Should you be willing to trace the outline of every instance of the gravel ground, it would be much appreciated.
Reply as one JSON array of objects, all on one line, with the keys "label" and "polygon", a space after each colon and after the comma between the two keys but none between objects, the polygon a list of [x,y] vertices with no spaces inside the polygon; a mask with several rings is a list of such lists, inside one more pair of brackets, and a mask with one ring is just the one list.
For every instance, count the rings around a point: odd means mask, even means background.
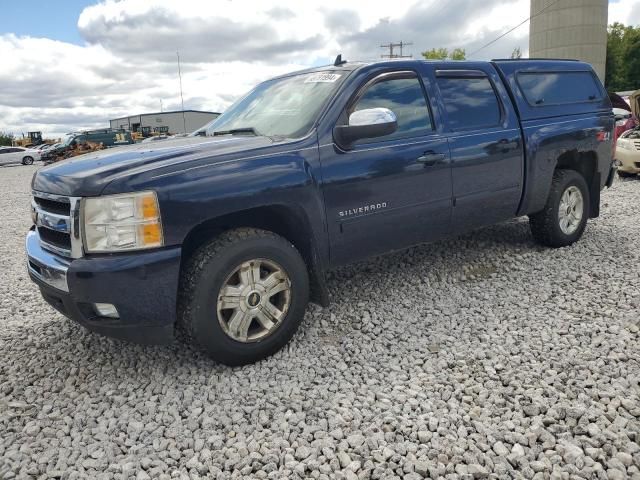
[{"label": "gravel ground", "polygon": [[29,181],[36,167],[1,168],[0,306],[0,478],[159,478],[253,478],[380,479],[461,478],[607,479],[640,478],[640,343],[639,338],[640,180],[620,181],[603,196],[602,217],[590,223],[583,240],[573,247],[553,251],[535,246],[522,219],[493,227],[450,241],[417,248],[336,271],[329,280],[334,303],[326,310],[311,306],[300,332],[286,349],[260,364],[235,369],[218,366],[199,353],[181,346],[145,347],[116,342],[89,333],[48,308],[26,276],[22,241],[29,224]]}]

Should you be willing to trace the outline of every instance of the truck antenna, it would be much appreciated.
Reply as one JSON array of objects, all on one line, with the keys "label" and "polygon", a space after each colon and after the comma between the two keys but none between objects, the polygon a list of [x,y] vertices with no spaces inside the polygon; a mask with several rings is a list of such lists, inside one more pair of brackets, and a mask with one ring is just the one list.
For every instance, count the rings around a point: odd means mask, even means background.
[{"label": "truck antenna", "polygon": [[340,54],[338,54],[334,62],[334,66],[339,66],[347,63],[347,61],[346,60],[342,60],[342,55]]},{"label": "truck antenna", "polygon": [[181,74],[180,59],[179,52],[177,49],[176,53],[177,57],[178,69],[179,78],[180,90],[181,101],[182,107],[183,127],[183,131],[186,135],[186,121],[184,107],[184,103],[182,85],[182,78]]}]

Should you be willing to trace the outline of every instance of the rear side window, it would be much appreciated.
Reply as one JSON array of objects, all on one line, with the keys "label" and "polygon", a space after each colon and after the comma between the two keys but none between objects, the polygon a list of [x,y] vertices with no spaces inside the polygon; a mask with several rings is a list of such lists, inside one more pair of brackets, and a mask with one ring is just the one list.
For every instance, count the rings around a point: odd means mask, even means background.
[{"label": "rear side window", "polygon": [[600,100],[602,96],[601,90],[596,82],[592,73],[587,71],[574,71],[570,72],[560,72],[518,73],[517,78],[519,85],[529,104],[535,106],[581,103]]},{"label": "rear side window", "polygon": [[453,130],[495,126],[500,123],[501,115],[501,109],[492,85],[487,77],[450,77],[438,75],[437,81],[445,107],[449,127]]}]

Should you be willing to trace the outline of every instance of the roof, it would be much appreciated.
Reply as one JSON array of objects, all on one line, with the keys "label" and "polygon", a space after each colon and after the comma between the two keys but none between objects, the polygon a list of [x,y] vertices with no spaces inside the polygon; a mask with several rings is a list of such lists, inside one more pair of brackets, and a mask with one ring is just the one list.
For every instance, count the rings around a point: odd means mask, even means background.
[{"label": "roof", "polygon": [[397,59],[390,59],[370,61],[347,61],[339,65],[330,64],[296,71],[275,77],[275,79],[284,78],[297,75],[326,71],[340,71],[351,72],[365,66],[373,65],[385,67],[390,66],[404,65],[409,68],[412,64],[423,63],[427,63],[431,64],[435,63],[457,65],[463,68],[472,68],[481,64],[500,63],[506,63],[523,66],[533,67],[534,65],[542,67],[557,66],[569,66],[570,70],[582,68],[587,64],[578,60],[570,59],[532,58],[510,59],[495,59],[490,61],[484,60],[451,60],[401,58]]},{"label": "roof", "polygon": [[[126,119],[134,117],[155,116],[169,114],[182,113],[182,110],[178,110],[176,111],[168,111],[156,112],[137,114],[130,115],[122,117],[118,117],[110,120],[111,121]],[[183,113],[199,113],[215,115],[220,115],[220,112],[203,111],[199,110],[187,109]]]}]

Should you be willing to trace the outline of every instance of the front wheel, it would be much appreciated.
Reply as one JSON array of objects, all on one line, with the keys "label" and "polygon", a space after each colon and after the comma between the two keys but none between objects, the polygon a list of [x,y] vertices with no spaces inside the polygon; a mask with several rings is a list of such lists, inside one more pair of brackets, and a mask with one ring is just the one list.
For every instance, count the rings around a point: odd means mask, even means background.
[{"label": "front wheel", "polygon": [[22,164],[25,165],[32,165],[34,161],[33,157],[29,156],[25,156],[22,160]]},{"label": "front wheel", "polygon": [[272,354],[284,346],[291,338],[302,321],[308,300],[309,290],[306,265],[300,254],[290,242],[272,232],[249,228],[230,230],[206,244],[194,253],[185,266],[181,280],[179,310],[179,328],[188,339],[202,347],[215,360],[228,365],[241,365],[255,362]]},{"label": "front wheel", "polygon": [[580,239],[585,229],[589,213],[590,200],[588,187],[584,178],[581,174],[573,170],[556,170],[553,176],[551,189],[544,210],[529,216],[530,228],[534,238],[537,242],[550,247],[561,247],[570,245]]}]

